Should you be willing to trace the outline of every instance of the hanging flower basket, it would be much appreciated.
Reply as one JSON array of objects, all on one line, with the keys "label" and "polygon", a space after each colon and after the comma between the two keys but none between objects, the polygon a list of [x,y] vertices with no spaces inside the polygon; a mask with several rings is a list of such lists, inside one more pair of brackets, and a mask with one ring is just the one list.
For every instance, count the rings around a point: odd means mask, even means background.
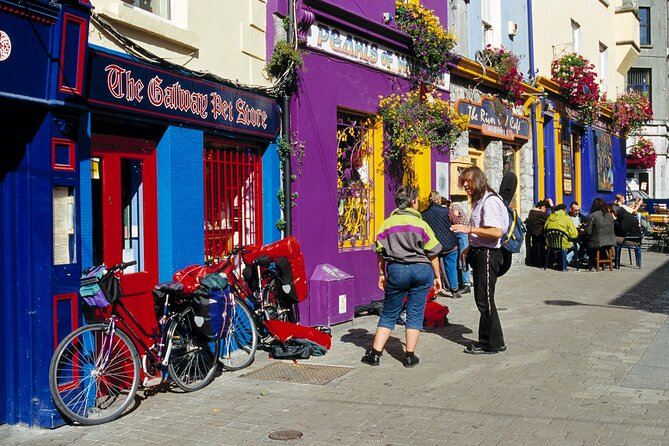
[{"label": "hanging flower basket", "polygon": [[446,154],[455,144],[457,140],[468,127],[469,116],[458,113],[449,103],[441,98],[441,94],[433,92],[423,93],[419,89],[402,94],[396,94],[386,97],[381,97],[378,109],[378,115],[383,119],[384,127],[384,145],[383,154],[385,159],[400,160],[407,155],[412,155],[420,152],[423,148],[428,147],[438,149],[439,153]]},{"label": "hanging flower basket", "polygon": [[444,29],[441,25],[438,17],[430,10],[418,5],[396,1],[396,21],[398,30],[407,34],[411,37],[413,51],[418,62],[418,66],[412,67],[412,76],[420,83],[433,83],[446,72],[447,64],[453,57],[453,52],[456,42],[455,37]]},{"label": "hanging flower basket", "polygon": [[560,86],[561,92],[568,100],[570,104],[578,109],[580,116],[580,122],[584,125],[590,125],[599,117],[601,106],[601,101],[599,87],[593,65],[586,59],[576,53],[572,53],[563,56],[559,59],[553,61],[551,65],[552,80]]},{"label": "hanging flower basket", "polygon": [[523,75],[519,70],[519,57],[509,50],[502,46],[498,48],[488,44],[481,52],[481,64],[494,70],[500,75],[500,84],[503,89],[502,98],[516,105],[522,105],[522,94],[526,91],[522,84],[523,80]]},{"label": "hanging flower basket", "polygon": [[614,104],[613,129],[624,138],[636,135],[645,124],[653,118],[653,112],[648,98],[637,92],[628,92],[619,96]]},{"label": "hanging flower basket", "polygon": [[649,140],[645,138],[639,138],[630,151],[628,155],[628,164],[632,166],[644,169],[649,169],[655,166],[657,155],[653,143]]}]

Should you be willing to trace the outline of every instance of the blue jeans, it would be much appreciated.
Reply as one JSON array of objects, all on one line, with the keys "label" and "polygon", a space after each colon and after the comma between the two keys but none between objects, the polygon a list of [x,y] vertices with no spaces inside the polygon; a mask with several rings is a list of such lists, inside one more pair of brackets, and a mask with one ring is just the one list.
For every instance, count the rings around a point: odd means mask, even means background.
[{"label": "blue jeans", "polygon": [[[457,233],[458,249],[460,255],[469,245],[468,234],[461,233]],[[460,262],[458,256],[457,267],[460,271],[461,270],[463,286],[467,285],[471,285],[471,276],[470,271],[462,270],[462,263]]]},{"label": "blue jeans", "polygon": [[431,264],[421,263],[410,264],[390,263],[387,268],[387,273],[384,302],[379,320],[378,326],[392,330],[395,328],[395,324],[402,310],[405,297],[408,297],[406,312],[406,329],[423,330],[424,311],[427,295],[433,284],[434,274]]},{"label": "blue jeans", "polygon": [[459,255],[458,249],[455,249],[439,259],[443,266],[442,272],[444,270],[446,278],[448,282],[448,288],[442,279],[442,285],[444,289],[449,288],[454,289],[458,289],[458,272],[457,267]]}]

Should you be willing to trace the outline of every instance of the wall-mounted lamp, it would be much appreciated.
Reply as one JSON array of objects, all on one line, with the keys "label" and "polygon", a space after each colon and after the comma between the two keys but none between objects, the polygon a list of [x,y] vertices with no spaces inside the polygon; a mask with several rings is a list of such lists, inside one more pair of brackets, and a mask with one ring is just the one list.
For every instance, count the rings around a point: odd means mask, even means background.
[{"label": "wall-mounted lamp", "polygon": [[385,24],[389,24],[394,18],[394,17],[391,13],[385,12],[383,14],[383,20]]}]

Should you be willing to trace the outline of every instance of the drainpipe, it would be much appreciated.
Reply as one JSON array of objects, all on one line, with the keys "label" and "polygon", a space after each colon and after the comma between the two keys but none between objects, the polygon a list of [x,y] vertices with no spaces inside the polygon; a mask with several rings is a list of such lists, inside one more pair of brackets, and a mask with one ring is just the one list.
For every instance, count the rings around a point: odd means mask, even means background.
[{"label": "drainpipe", "polygon": [[[534,183],[534,203],[543,198],[538,196],[539,186],[536,179],[539,178],[538,165],[539,149],[538,147],[536,105],[536,101],[534,101],[532,105],[532,111],[533,147],[533,166],[535,182]],[[533,13],[532,0],[527,0],[528,39],[528,47],[530,71],[532,77],[536,76],[535,67],[533,32]]]},{"label": "drainpipe", "polygon": [[[284,237],[292,235],[292,180],[291,178],[292,164],[291,156],[289,154],[285,159],[282,166],[283,174],[284,208],[284,218],[285,222]],[[284,140],[290,144],[291,140],[290,119],[290,105],[291,99],[290,94],[285,94],[283,98],[282,105],[283,112],[282,119],[282,136]],[[288,5],[288,13],[289,21],[287,35],[287,40],[289,44],[293,44],[295,40],[295,27],[294,0],[289,0]]]}]

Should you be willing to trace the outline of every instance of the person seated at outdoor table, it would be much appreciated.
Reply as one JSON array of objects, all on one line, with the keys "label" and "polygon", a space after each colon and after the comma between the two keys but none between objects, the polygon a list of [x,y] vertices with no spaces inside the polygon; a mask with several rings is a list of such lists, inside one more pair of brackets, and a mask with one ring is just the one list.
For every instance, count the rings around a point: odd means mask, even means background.
[{"label": "person seated at outdoor table", "polygon": [[637,213],[643,204],[643,201],[642,197],[637,197],[634,202],[630,207],[625,202],[625,197],[621,194],[615,194],[615,200],[614,204],[615,204],[621,207],[631,214]]},{"label": "person seated at outdoor table", "polygon": [[567,234],[569,240],[562,239],[562,248],[568,250],[567,261],[570,264],[574,256],[574,251],[572,250],[573,244],[572,240],[578,238],[578,231],[571,218],[566,212],[566,204],[557,204],[552,210],[551,214],[549,215],[544,227],[544,231],[551,229],[557,229]]},{"label": "person seated at outdoor table", "polygon": [[616,242],[618,245],[622,244],[625,237],[640,237],[642,234],[641,228],[636,217],[622,207],[615,204],[611,205],[611,212],[615,219],[614,222],[614,230]]},{"label": "person seated at outdoor table", "polygon": [[569,215],[574,223],[579,234],[575,241],[577,251],[580,259],[583,259],[587,249],[587,235],[585,231],[586,221],[586,217],[581,213],[581,209],[579,204],[577,201],[573,201],[570,205],[569,210]]},{"label": "person seated at outdoor table", "polygon": [[530,210],[524,223],[527,229],[526,242],[527,246],[526,255],[526,263],[529,265],[539,265],[541,261],[540,254],[543,250],[544,240],[543,236],[544,230],[544,226],[548,218],[547,210],[553,206],[552,200],[549,198],[546,200],[542,200],[537,203],[535,207]]},{"label": "person seated at outdoor table", "polygon": [[616,243],[614,229],[614,219],[606,202],[601,198],[597,197],[593,201],[586,223],[586,232],[588,236],[589,266],[590,270],[594,267],[594,263],[596,258],[596,252],[602,247],[609,246],[613,247]]}]

